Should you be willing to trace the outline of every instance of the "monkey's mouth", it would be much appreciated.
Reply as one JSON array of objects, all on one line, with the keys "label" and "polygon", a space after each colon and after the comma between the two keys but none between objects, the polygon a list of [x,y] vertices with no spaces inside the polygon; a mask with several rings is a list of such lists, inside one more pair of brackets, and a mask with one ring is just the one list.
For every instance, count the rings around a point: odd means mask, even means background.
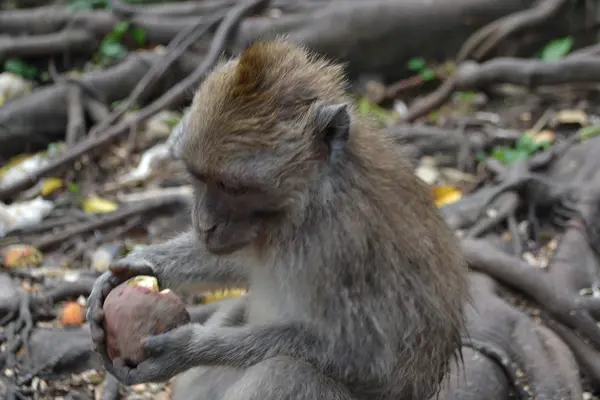
[{"label": "monkey's mouth", "polygon": [[218,226],[214,229],[204,233],[204,241],[208,251],[216,255],[225,255],[230,254],[251,244],[253,240],[257,237],[258,226],[244,226],[243,228],[236,225],[226,227]]}]

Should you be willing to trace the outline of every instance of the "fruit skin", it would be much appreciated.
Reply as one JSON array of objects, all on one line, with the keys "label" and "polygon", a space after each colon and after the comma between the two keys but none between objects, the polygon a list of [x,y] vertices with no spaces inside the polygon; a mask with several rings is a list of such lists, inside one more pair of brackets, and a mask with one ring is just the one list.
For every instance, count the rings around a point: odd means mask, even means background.
[{"label": "fruit skin", "polygon": [[145,359],[142,343],[143,338],[164,333],[189,322],[190,316],[180,298],[172,292],[168,291],[159,292],[155,288],[140,286],[134,282],[126,281],[112,290],[106,298],[103,307],[105,314],[105,326],[107,350],[109,357],[113,360],[119,357],[129,366],[134,367]]}]

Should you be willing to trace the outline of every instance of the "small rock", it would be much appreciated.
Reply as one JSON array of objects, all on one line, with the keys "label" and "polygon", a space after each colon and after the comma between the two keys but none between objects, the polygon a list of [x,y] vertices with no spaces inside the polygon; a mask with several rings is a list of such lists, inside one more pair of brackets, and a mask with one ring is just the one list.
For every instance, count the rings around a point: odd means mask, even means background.
[{"label": "small rock", "polygon": [[15,99],[23,96],[30,92],[32,88],[32,83],[28,81],[19,75],[9,72],[0,73],[0,107],[6,102],[11,99]]},{"label": "small rock", "polygon": [[0,273],[0,318],[3,318],[7,315],[18,310],[20,303],[20,299],[18,291],[18,286],[12,278],[6,273]]}]

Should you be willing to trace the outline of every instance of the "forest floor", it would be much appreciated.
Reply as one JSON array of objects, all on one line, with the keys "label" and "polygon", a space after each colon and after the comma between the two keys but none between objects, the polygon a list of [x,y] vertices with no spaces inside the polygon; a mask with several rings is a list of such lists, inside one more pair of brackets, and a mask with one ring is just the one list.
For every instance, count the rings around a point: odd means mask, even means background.
[{"label": "forest floor", "polygon": [[[156,243],[189,227],[188,207],[193,193],[181,164],[169,157],[167,138],[185,112],[193,90],[228,48],[239,21],[256,14],[282,15],[321,8],[326,1],[280,2],[267,8],[267,1],[209,1],[156,6],[145,11],[118,1],[112,13],[103,0],[74,0],[65,5],[0,11],[0,44],[0,367],[0,397],[19,399],[169,399],[169,384],[143,384],[126,388],[107,377],[93,351],[85,319],[85,304],[95,278],[135,246]],[[469,313],[469,332],[475,340],[464,347],[467,381],[494,400],[509,392],[524,399],[533,393],[540,398],[594,399],[600,392],[600,287],[599,283],[600,228],[600,47],[594,43],[581,46],[574,34],[552,38],[527,58],[488,53],[491,47],[538,18],[555,14],[568,2],[554,0],[536,9],[520,11],[476,30],[456,56],[440,62],[412,56],[403,66],[405,77],[388,83],[368,76],[352,82],[358,111],[378,121],[382,135],[391,135],[413,163],[415,173],[431,187],[432,196],[446,220],[459,236],[469,263],[475,302]],[[245,293],[241,290],[181,294],[191,310],[200,305]],[[198,21],[179,28],[157,22],[161,18],[175,20],[196,15]],[[468,389],[455,382],[446,392],[446,398],[467,398]],[[494,362],[484,365],[482,359],[468,358],[471,350]],[[193,48],[202,37],[204,45]]]}]

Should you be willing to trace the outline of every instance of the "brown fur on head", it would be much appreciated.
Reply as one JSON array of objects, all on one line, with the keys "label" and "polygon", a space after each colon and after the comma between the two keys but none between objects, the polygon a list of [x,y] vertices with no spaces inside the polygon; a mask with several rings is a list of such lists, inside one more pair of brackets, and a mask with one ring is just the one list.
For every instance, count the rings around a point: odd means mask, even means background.
[{"label": "brown fur on head", "polygon": [[[247,161],[248,157],[260,157],[265,153],[274,154],[278,157],[294,158],[310,156],[304,149],[313,145],[315,127],[311,127],[319,104],[336,104],[349,102],[345,92],[345,82],[342,68],[313,55],[301,47],[282,41],[256,42],[236,59],[218,66],[201,85],[192,104],[192,116],[187,128],[195,133],[187,137],[185,153],[191,161],[201,150],[207,156],[201,160],[193,160],[197,169],[207,171],[212,169],[224,171],[233,167],[222,168],[222,160],[212,158],[211,154],[219,155],[227,153],[228,164],[240,157],[240,161]],[[234,176],[245,172],[233,170]]]},{"label": "brown fur on head", "polygon": [[[350,100],[346,93],[346,84],[343,68],[313,54],[302,47],[281,40],[254,43],[237,58],[217,66],[201,85],[183,124],[178,129],[178,153],[192,174],[203,187],[195,212],[196,228],[201,232],[217,229],[219,214],[227,214],[230,222],[227,236],[232,234],[233,226],[237,227],[236,237],[242,229],[249,232],[247,237],[237,239],[222,252],[234,250],[249,238],[258,234],[260,224],[248,223],[249,216],[262,221],[264,216],[284,216],[286,205],[293,204],[295,208],[318,171],[318,165],[332,156],[330,128],[337,124],[350,125],[347,107]],[[292,177],[305,177],[301,181]]]}]

